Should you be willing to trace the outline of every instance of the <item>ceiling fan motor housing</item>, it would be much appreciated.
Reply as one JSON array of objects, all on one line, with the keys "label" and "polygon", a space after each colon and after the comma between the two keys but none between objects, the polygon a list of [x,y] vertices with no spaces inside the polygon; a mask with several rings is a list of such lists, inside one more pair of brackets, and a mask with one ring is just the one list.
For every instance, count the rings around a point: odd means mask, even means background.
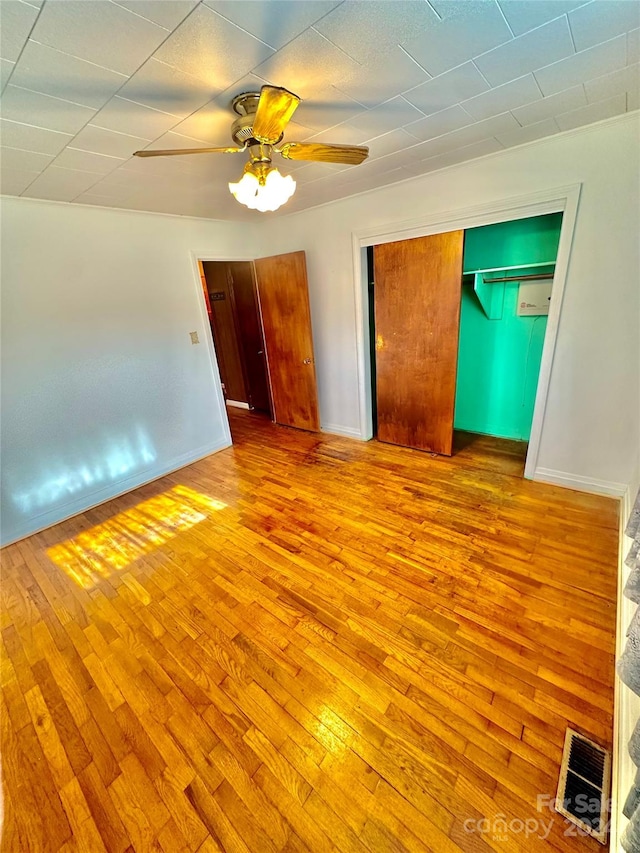
[{"label": "ceiling fan motor housing", "polygon": [[[232,138],[237,145],[242,146],[252,142],[257,143],[253,136],[253,121],[260,97],[260,92],[251,92],[238,95],[233,100],[231,105],[233,110],[239,116],[232,124],[231,132]],[[273,143],[276,144],[281,141],[283,134],[281,134],[279,138]]]}]

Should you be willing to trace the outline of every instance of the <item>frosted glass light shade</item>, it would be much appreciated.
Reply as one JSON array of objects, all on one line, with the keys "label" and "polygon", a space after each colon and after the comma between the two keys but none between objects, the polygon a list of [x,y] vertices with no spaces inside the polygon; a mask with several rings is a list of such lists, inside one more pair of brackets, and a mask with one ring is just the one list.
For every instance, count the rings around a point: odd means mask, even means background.
[{"label": "frosted glass light shade", "polygon": [[229,183],[230,191],[237,201],[251,209],[256,209],[262,212],[274,211],[288,201],[295,191],[297,185],[291,176],[282,176],[278,169],[274,168],[269,171],[263,184],[259,180],[252,172],[245,172],[240,181],[236,183]]}]

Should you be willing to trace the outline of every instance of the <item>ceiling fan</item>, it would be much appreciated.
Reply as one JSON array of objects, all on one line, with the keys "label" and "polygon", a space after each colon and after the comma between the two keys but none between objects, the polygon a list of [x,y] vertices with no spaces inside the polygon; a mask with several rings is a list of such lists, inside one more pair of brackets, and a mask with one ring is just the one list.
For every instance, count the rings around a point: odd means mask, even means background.
[{"label": "ceiling fan", "polygon": [[359,165],[368,157],[369,147],[331,144],[288,142],[280,146],[286,126],[291,119],[300,101],[299,97],[284,88],[266,85],[258,92],[243,93],[234,98],[231,105],[237,115],[230,132],[237,147],[223,147],[163,150],[143,150],[134,152],[134,156],[147,157],[214,153],[240,153],[248,150],[249,158],[239,183],[229,183],[230,191],[238,201],[250,208],[262,211],[275,210],[283,204],[293,195],[296,185],[291,176],[282,176],[279,171],[272,163],[272,156],[274,152],[286,159],[355,165]]}]

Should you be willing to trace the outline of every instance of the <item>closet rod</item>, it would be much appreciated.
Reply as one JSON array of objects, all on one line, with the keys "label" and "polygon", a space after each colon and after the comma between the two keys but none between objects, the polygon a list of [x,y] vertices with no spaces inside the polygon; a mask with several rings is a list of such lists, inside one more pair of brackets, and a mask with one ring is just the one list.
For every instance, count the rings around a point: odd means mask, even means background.
[{"label": "closet rod", "polygon": [[483,278],[483,283],[496,283],[518,281],[552,279],[554,278],[554,273],[548,273],[550,274],[545,274],[517,276],[511,276],[498,278],[488,279]]}]

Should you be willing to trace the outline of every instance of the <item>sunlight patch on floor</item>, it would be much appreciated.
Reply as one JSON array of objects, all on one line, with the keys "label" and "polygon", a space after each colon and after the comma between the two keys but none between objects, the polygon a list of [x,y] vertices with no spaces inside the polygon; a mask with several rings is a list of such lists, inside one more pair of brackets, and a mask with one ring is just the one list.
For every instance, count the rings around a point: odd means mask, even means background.
[{"label": "sunlight patch on floor", "polygon": [[90,588],[101,579],[109,577],[114,571],[120,571],[142,556],[156,549],[181,532],[204,520],[213,513],[226,508],[226,504],[184,486],[178,486],[145,501],[76,536],[47,549],[47,556],[77,583],[84,588]]}]

